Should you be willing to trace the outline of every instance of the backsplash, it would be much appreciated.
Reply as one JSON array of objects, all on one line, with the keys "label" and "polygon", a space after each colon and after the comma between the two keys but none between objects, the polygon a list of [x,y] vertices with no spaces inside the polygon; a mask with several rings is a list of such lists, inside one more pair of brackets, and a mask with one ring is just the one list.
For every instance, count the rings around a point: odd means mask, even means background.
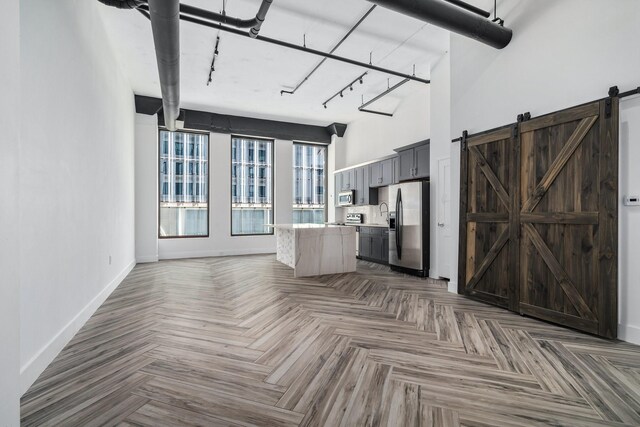
[{"label": "backsplash", "polygon": [[336,221],[341,222],[345,222],[347,213],[360,213],[364,214],[364,223],[373,224],[387,224],[387,206],[382,206],[382,216],[380,212],[380,204],[385,203],[388,205],[389,197],[389,187],[383,187],[378,189],[378,205],[364,206],[357,206],[345,208],[340,208],[336,209]]}]

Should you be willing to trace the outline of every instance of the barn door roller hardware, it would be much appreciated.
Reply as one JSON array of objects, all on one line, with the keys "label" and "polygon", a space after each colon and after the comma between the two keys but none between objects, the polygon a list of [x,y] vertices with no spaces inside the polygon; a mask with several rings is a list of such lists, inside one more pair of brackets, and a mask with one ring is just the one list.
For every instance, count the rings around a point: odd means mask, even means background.
[{"label": "barn door roller hardware", "polygon": [[498,49],[502,49],[510,43],[512,36],[512,30],[489,20],[472,12],[467,8],[460,7],[459,2],[450,2],[442,0],[367,0],[373,3],[395,11],[476,40]]},{"label": "barn door roller hardware", "polygon": [[392,87],[389,88],[382,93],[376,96],[367,102],[362,104],[358,109],[359,111],[367,113],[382,115],[390,117],[393,117],[393,114],[384,112],[367,109],[368,106],[380,99],[402,86],[408,82],[409,82],[409,79],[404,79]]}]

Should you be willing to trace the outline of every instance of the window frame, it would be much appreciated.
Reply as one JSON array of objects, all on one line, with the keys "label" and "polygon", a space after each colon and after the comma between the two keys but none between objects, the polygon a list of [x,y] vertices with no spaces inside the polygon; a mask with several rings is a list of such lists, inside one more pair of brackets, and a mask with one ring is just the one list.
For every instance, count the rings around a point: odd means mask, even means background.
[{"label": "window frame", "polygon": [[[157,176],[159,184],[158,187],[158,196],[157,203],[158,211],[157,234],[159,240],[194,239],[204,239],[209,238],[211,229],[210,225],[211,205],[211,183],[210,166],[207,169],[207,216],[207,231],[205,235],[173,236],[162,236],[160,231],[161,219],[161,211],[162,183],[161,170],[158,170]],[[207,135],[207,166],[211,161],[211,133],[209,132],[187,129],[182,129],[175,131],[183,133],[190,134]],[[164,126],[158,126],[158,152],[157,163],[159,168],[161,156],[162,158],[161,132],[163,131],[172,132]],[[167,165],[167,171],[171,170],[170,169],[169,165]],[[169,155],[169,149],[167,155]]]},{"label": "window frame", "polygon": [[[324,206],[324,222],[328,222],[328,212],[329,208],[328,193],[328,175],[329,177],[328,168],[329,144],[301,141],[295,139],[292,143],[293,152],[293,156],[295,156],[295,145],[318,147],[322,147],[325,148],[324,163]],[[291,208],[291,219],[293,223],[293,206],[296,203],[292,203]],[[292,180],[295,179],[294,169],[292,165]]]},{"label": "window frame", "polygon": [[[272,209],[272,221],[275,222],[276,214],[275,172],[276,170],[276,139],[249,135],[231,134],[229,142],[230,146],[230,152],[229,162],[230,166],[229,171],[229,197],[230,204],[229,233],[231,237],[249,237],[272,236],[276,235],[273,227],[268,227],[271,231],[267,233],[234,234],[233,229],[233,166],[233,144],[234,138],[241,139],[247,139],[263,141],[272,145],[271,181]],[[257,157],[255,152],[253,162],[258,162]]]}]

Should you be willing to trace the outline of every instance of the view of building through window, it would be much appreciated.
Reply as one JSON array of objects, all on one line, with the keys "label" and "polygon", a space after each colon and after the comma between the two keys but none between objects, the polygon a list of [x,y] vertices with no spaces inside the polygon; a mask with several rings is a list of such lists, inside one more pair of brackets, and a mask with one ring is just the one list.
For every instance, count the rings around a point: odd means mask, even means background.
[{"label": "view of building through window", "polygon": [[238,137],[232,137],[231,191],[232,213],[232,235],[272,234],[274,230],[264,225],[273,223],[273,141],[261,139]]},{"label": "view of building through window", "polygon": [[317,223],[321,224],[325,222],[325,206],[326,202],[325,181],[325,169],[327,149],[324,146],[294,143],[293,160],[293,223]]},{"label": "view of building through window", "polygon": [[164,238],[177,237],[202,237],[208,235],[208,174],[209,138],[208,134],[176,132],[160,130],[160,163],[159,167],[160,175],[160,209],[159,236]]}]

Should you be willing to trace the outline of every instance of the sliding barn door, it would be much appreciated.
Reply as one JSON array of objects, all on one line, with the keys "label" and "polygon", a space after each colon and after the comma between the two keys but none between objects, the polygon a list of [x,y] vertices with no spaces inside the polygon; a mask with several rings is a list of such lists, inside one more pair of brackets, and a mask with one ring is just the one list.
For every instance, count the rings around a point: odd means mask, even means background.
[{"label": "sliding barn door", "polygon": [[562,111],[468,138],[462,145],[461,160],[461,193],[460,220],[459,293],[521,313],[606,337],[615,338],[617,333],[618,98],[611,98]]},{"label": "sliding barn door", "polygon": [[513,308],[513,293],[517,290],[516,283],[515,257],[513,258],[517,235],[517,229],[513,224],[514,214],[513,196],[517,190],[516,175],[514,126],[509,126],[485,134],[469,138],[462,153],[461,183],[463,190],[461,197],[461,224],[460,237],[461,259],[459,274],[459,292],[506,308]]},{"label": "sliding barn door", "polygon": [[520,312],[540,318],[611,338],[616,337],[617,315],[617,191],[618,182],[617,99],[588,104],[521,123],[520,200]]}]

